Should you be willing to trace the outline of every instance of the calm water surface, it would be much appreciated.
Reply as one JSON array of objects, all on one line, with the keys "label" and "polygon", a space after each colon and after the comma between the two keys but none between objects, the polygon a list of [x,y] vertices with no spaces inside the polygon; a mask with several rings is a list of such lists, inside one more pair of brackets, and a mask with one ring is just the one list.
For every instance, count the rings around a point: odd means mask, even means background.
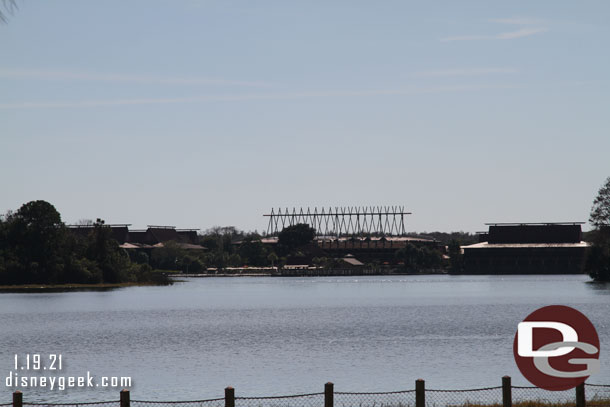
[{"label": "calm water surface", "polygon": [[[169,287],[135,287],[103,292],[79,292],[32,294],[0,294],[0,374],[3,390],[0,402],[10,401],[10,388],[5,387],[5,378],[13,368],[14,353],[62,353],[64,362],[64,375],[132,376],[132,399],[180,400],[222,397],[224,387],[232,385],[238,396],[285,394],[322,391],[324,382],[334,381],[336,391],[386,391],[412,389],[417,378],[425,378],[429,388],[468,388],[500,385],[501,375],[511,375],[515,385],[528,385],[515,366],[511,347],[517,323],[541,305],[562,304],[573,306],[588,316],[600,333],[602,371],[588,382],[610,384],[610,287],[591,283],[587,276],[439,276],[288,278],[197,278]],[[118,389],[96,389],[59,391],[24,389],[27,401],[82,401],[118,399]]]}]

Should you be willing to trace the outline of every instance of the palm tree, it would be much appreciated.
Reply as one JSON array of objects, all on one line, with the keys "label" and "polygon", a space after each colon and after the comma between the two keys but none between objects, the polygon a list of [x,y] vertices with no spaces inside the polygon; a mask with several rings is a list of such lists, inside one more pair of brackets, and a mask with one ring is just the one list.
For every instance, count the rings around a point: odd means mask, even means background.
[{"label": "palm tree", "polygon": [[271,262],[273,268],[274,266],[275,268],[275,262],[279,260],[278,256],[273,252],[272,252],[268,255],[267,259]]}]

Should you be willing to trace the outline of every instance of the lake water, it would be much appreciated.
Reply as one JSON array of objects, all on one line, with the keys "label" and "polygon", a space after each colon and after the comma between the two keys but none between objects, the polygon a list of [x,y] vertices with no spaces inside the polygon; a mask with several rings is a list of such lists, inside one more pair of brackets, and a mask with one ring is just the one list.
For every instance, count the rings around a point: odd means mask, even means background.
[{"label": "lake water", "polygon": [[[387,391],[412,389],[417,378],[425,379],[427,388],[474,388],[500,385],[502,375],[511,375],[515,385],[530,385],[517,370],[511,351],[517,323],[537,308],[552,304],[566,304],[584,312],[597,328],[601,343],[601,372],[589,379],[590,383],[610,384],[610,359],[605,347],[610,346],[610,286],[592,284],[587,276],[432,276],[289,278],[195,278],[167,287],[133,287],[110,291],[25,294],[0,294],[0,374],[3,390],[0,403],[10,401],[11,388],[6,387],[5,379],[13,369],[15,354],[62,354],[63,366],[62,375],[127,376],[132,376],[132,400],[183,400],[222,397],[224,386],[234,386],[238,396],[252,396],[320,392],[327,381],[335,382],[335,391]],[[23,389],[26,401],[89,401],[118,399],[118,389],[93,389],[55,391],[44,389]]]}]

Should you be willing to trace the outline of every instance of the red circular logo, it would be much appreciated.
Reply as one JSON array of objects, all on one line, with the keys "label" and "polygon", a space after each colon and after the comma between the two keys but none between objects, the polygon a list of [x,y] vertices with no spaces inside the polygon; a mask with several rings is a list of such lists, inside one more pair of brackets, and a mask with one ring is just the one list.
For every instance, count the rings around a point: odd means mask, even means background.
[{"label": "red circular logo", "polygon": [[526,317],[518,326],[513,345],[514,356],[518,367],[524,377],[534,385],[544,389],[557,391],[571,389],[584,382],[590,375],[599,371],[599,359],[600,345],[597,333],[593,325],[585,315],[575,309],[566,306],[552,305],[538,309]]}]

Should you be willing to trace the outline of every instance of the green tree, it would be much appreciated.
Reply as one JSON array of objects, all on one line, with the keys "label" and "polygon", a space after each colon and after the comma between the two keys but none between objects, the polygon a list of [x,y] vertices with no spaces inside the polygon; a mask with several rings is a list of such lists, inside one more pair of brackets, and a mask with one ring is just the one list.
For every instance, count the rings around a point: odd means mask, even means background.
[{"label": "green tree", "polygon": [[182,262],[186,255],[186,251],[181,248],[176,242],[172,241],[163,242],[163,247],[156,248],[152,250],[150,262],[152,267],[164,270],[177,270],[181,268]]},{"label": "green tree", "polygon": [[104,282],[113,283],[132,281],[136,280],[135,276],[131,275],[132,270],[130,270],[131,263],[128,255],[124,250],[120,248],[118,242],[112,238],[112,230],[106,225],[104,221],[98,218],[89,237],[88,254],[89,259],[97,262],[102,272]]},{"label": "green tree", "polygon": [[591,232],[592,246],[589,251],[584,269],[589,273],[591,277],[597,281],[610,281],[610,177],[608,177],[604,185],[599,189],[598,194],[594,200],[590,215],[589,222],[596,228]]},{"label": "green tree", "polygon": [[610,177],[608,177],[604,185],[599,189],[598,194],[594,200],[590,215],[589,221],[595,228],[599,229],[607,227],[610,227]]},{"label": "green tree", "polygon": [[448,246],[448,251],[450,259],[450,272],[455,273],[459,273],[463,271],[464,264],[462,251],[461,249],[460,242],[456,240],[452,240]]},{"label": "green tree", "polygon": [[239,267],[243,265],[242,262],[242,260],[239,254],[235,253],[231,255],[230,255],[228,259],[228,262],[231,267]]},{"label": "green tree", "polygon": [[417,269],[418,265],[418,248],[411,243],[407,243],[404,248],[398,249],[395,253],[395,259],[399,261],[403,262],[405,268],[411,270]]},{"label": "green tree", "polygon": [[62,249],[65,237],[65,228],[61,220],[61,216],[54,206],[44,200],[30,201],[23,205],[14,213],[7,215],[5,256],[9,259],[9,271],[16,283],[55,283],[63,280],[65,261]]},{"label": "green tree", "polygon": [[312,242],[315,236],[315,229],[306,224],[296,224],[285,228],[278,234],[278,245],[289,253],[298,248]]},{"label": "green tree", "polygon": [[405,269],[420,271],[418,270],[440,267],[442,260],[441,254],[435,249],[427,247],[418,247],[408,242],[405,247],[400,249],[395,252],[395,259],[403,262]]},{"label": "green tree", "polygon": [[205,265],[200,259],[196,258],[194,258],[191,263],[189,267],[188,272],[194,274],[199,274],[204,273],[206,269]]},{"label": "green tree", "polygon": [[238,252],[244,264],[254,266],[263,266],[267,264],[267,251],[260,239],[252,236],[247,236],[242,242],[239,247]]},{"label": "green tree", "polygon": [[272,267],[275,267],[275,263],[278,262],[279,258],[275,252],[271,252],[267,257],[268,261],[270,262]]},{"label": "green tree", "polygon": [[0,218],[0,284],[36,284],[145,282],[170,283],[165,275],[153,272],[147,264],[140,265],[132,264],[128,255],[112,237],[111,229],[100,219],[93,223],[91,233],[85,237],[72,232],[62,223],[60,214],[53,205],[45,201],[40,200],[29,202],[23,205],[15,212],[9,212]]}]

